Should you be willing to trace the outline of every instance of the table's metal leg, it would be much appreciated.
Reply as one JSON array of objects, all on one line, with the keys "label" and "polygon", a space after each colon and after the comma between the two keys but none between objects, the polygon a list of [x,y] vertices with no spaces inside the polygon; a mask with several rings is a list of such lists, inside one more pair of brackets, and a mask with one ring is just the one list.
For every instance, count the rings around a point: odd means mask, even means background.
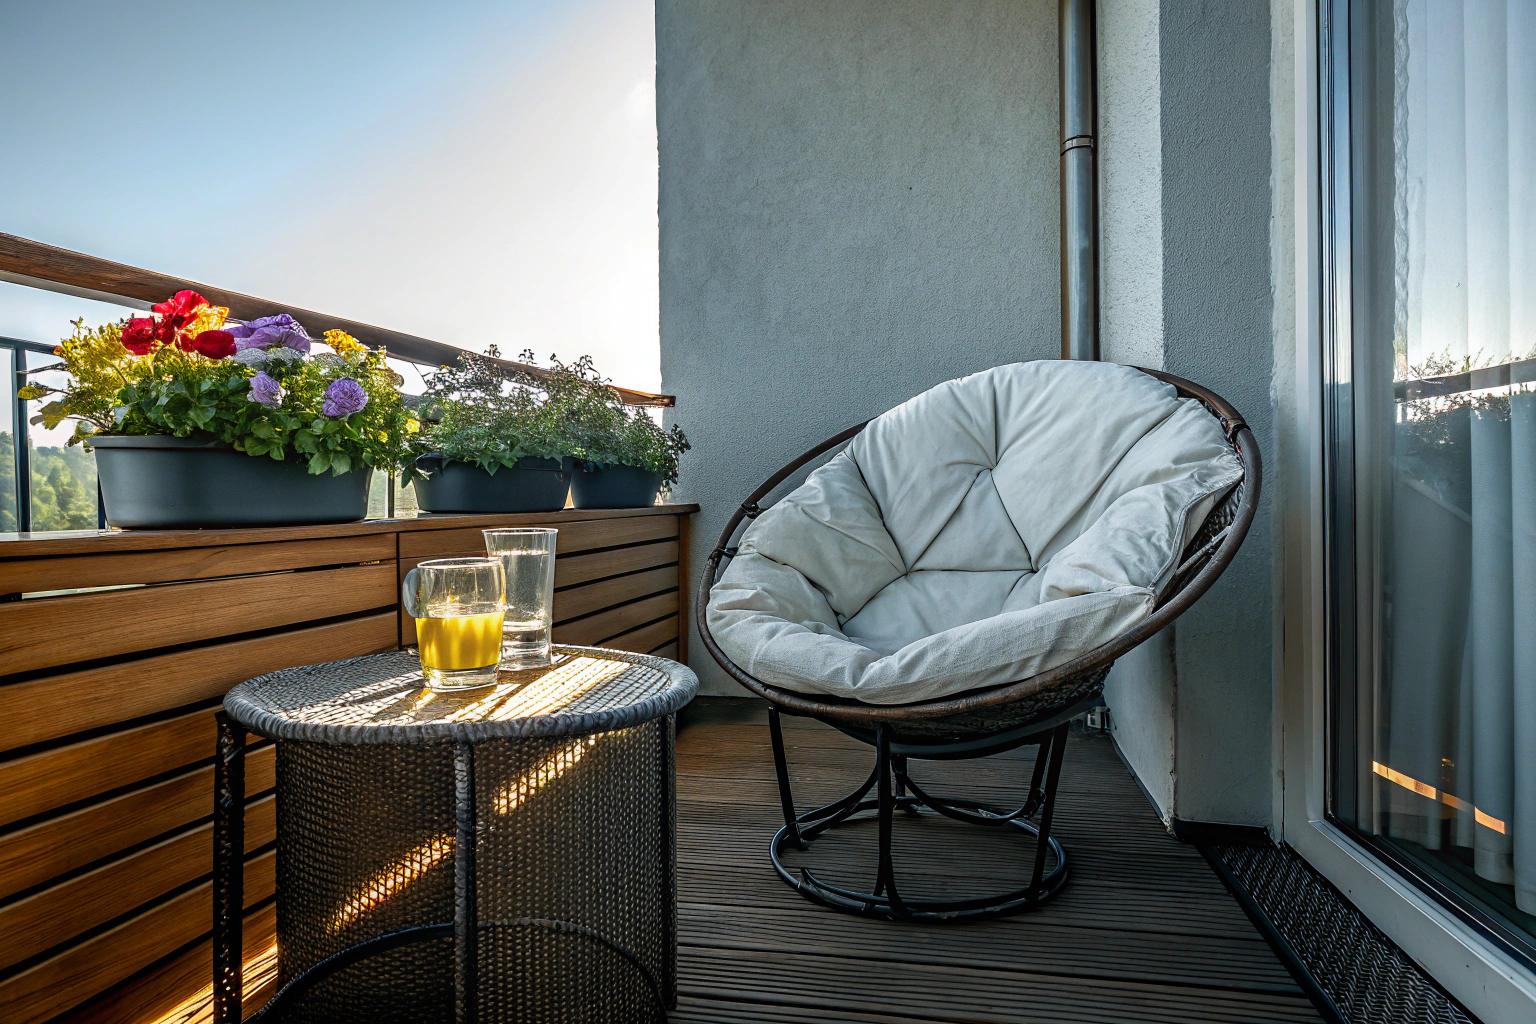
[{"label": "table's metal leg", "polygon": [[477,831],[473,749],[470,743],[458,743],[455,747],[455,806],[456,828],[455,855],[455,903],[454,936],[455,1024],[472,1024],[475,1013],[475,989],[477,961],[478,918],[476,904],[476,872],[475,859]]},{"label": "table's metal leg", "polygon": [[244,802],[245,789],[244,768],[246,730],[221,711],[216,714],[218,732],[215,765],[215,787],[213,817],[213,921],[212,944],[214,1024],[240,1024],[242,1013]]}]

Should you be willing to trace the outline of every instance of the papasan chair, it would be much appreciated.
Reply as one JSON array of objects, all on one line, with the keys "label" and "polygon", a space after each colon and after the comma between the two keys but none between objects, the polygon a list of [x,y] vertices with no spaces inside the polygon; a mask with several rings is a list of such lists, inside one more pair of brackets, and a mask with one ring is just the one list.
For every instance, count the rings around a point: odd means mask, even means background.
[{"label": "papasan chair", "polygon": [[[1107,363],[1050,360],[1006,365],[945,383],[814,447],[764,481],[735,511],[704,567],[695,604],[702,643],[730,676],[769,703],[769,729],[784,821],[769,845],[778,875],[806,898],[831,908],[894,920],[962,920],[1020,911],[1056,896],[1067,880],[1067,855],[1050,829],[1070,720],[1100,703],[1104,680],[1115,660],[1172,622],[1204,593],[1232,560],[1254,517],[1261,472],[1256,441],[1237,410],[1211,391],[1169,373]],[[1032,873],[1025,887],[973,898],[903,898],[890,852],[895,810],[1022,832],[1035,838]],[[854,792],[827,805],[797,814],[788,773],[780,714],[813,717],[875,747],[874,771]],[[1039,745],[1023,802],[1012,810],[928,792],[911,779],[908,761],[980,758],[1026,745]],[[787,845],[803,851],[820,835],[868,810],[878,815],[877,877],[867,893],[823,881],[808,866],[792,871],[780,857]],[[768,498],[813,462],[805,481],[774,502]]]}]

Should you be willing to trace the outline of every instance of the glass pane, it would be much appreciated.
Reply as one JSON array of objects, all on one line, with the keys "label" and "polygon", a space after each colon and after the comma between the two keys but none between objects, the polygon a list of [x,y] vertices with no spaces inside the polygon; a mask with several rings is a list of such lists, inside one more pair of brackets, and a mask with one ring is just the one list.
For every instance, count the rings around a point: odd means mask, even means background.
[{"label": "glass pane", "polygon": [[1355,603],[1360,612],[1358,708],[1361,760],[1351,825],[1375,836],[1518,941],[1536,946],[1536,387],[1536,232],[1536,81],[1528,55],[1536,50],[1536,4],[1495,0],[1400,0],[1392,5],[1359,2],[1352,6],[1354,190],[1354,388],[1357,550]]},{"label": "glass pane", "polygon": [[[375,469],[370,487],[367,519],[380,519],[388,517],[388,495],[389,477],[382,471]],[[419,514],[413,486],[399,487],[397,477],[395,495],[394,518],[413,518]]]},{"label": "glass pane", "polygon": [[[39,424],[29,424],[32,532],[95,529],[98,524],[97,478],[94,455],[82,445],[66,446],[75,426],[74,421],[66,421],[50,431]],[[29,380],[58,387],[67,382],[63,372],[45,370],[28,375]],[[29,370],[54,366],[60,361],[48,353],[27,352],[26,359]],[[29,402],[29,419],[44,401]]]},{"label": "glass pane", "polygon": [[15,445],[13,420],[14,410],[14,374],[13,351],[7,348],[0,348],[0,532],[13,532],[17,530]]},{"label": "glass pane", "polygon": [[421,513],[417,503],[413,483],[402,489],[397,486],[395,504],[395,518],[415,518]]}]

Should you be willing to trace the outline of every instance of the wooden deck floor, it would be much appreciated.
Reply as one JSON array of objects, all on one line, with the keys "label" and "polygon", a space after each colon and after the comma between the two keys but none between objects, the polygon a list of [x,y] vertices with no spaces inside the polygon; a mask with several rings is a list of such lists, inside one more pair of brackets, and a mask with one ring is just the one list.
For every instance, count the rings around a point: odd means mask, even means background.
[{"label": "wooden deck floor", "polygon": [[[808,1024],[812,1022],[1227,1021],[1317,1021],[1317,1013],[1195,849],[1168,837],[1107,738],[1075,738],[1066,751],[1056,831],[1068,850],[1073,875],[1057,899],[1037,911],[959,926],[896,924],[867,920],[813,906],[776,878],[765,852],[780,817],[763,712],[743,702],[720,702],[719,711],[682,729],[678,743],[680,866],[680,1004],[673,1021]],[[958,878],[991,891],[1026,875],[1033,851],[1027,841],[933,817],[898,818],[894,850],[902,892],[921,893],[920,864],[930,884]],[[791,769],[800,809],[841,796],[865,778],[873,751],[816,722],[786,720]],[[1033,747],[970,764],[912,763],[913,777],[935,789],[1013,805],[1032,762]],[[821,838],[811,854],[822,878],[866,888],[874,876],[873,823]]]}]

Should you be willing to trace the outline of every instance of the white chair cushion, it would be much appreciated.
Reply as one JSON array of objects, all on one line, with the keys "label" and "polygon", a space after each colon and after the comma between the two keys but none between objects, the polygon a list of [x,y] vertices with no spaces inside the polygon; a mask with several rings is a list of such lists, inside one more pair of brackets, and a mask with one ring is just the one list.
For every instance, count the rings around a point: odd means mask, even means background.
[{"label": "white chair cushion", "polygon": [[847,447],[751,524],[711,595],[707,622],[722,650],[753,677],[788,689],[885,705],[921,701],[1028,678],[1092,650],[1149,617],[1183,550],[1214,504],[1242,477],[1241,464],[1224,440],[1219,423],[1203,406],[1137,369],[1106,363],[1051,360],[1006,365],[940,385],[877,417]]}]

